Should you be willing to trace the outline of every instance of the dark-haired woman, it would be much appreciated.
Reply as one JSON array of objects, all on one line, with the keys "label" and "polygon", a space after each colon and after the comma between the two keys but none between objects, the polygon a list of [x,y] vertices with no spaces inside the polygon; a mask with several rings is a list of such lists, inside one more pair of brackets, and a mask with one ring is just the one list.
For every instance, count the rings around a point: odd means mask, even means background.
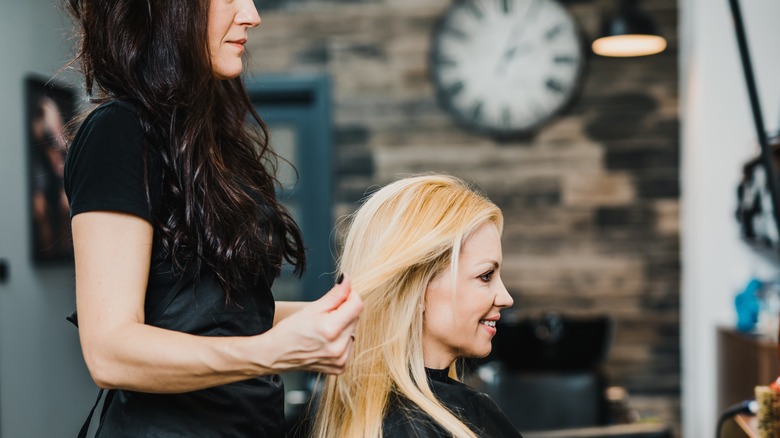
[{"label": "dark-haired woman", "polygon": [[[263,123],[253,109],[240,78],[248,30],[261,22],[252,0],[66,0],[82,35],[78,54],[89,95],[98,106],[84,120],[70,147],[65,170],[66,190],[70,201],[76,262],[76,284],[80,339],[85,361],[96,384],[113,390],[98,431],[99,436],[274,437],[283,436],[283,388],[278,372],[292,369],[341,374],[349,357],[352,333],[363,304],[345,279],[315,303],[275,303],[270,288],[284,261],[301,271],[306,259],[299,229],[275,197],[274,159]],[[248,113],[260,124],[256,131],[246,122]]]}]

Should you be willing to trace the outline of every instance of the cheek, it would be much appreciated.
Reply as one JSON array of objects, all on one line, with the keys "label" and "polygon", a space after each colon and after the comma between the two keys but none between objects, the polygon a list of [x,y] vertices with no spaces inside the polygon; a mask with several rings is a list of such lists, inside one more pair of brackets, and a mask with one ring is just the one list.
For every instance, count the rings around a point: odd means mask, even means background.
[{"label": "cheek", "polygon": [[216,28],[218,21],[216,14],[212,9],[209,13],[207,25],[207,41],[210,50],[215,49],[214,44],[215,37],[217,33]]},{"label": "cheek", "polygon": [[468,322],[470,324],[478,321],[487,315],[492,307],[492,299],[488,295],[486,290],[475,290],[466,297],[460,296],[455,310],[457,320],[464,323]]},{"label": "cheek", "polygon": [[446,315],[440,307],[432,307],[426,306],[426,309],[423,315],[423,322],[425,330],[431,333],[439,333],[446,332],[448,324],[451,324],[452,319],[452,315]]},{"label": "cheek", "polygon": [[440,305],[434,308],[427,308],[423,316],[424,330],[424,334],[430,341],[447,346],[449,348],[456,347],[467,335],[464,324],[460,322],[458,316],[449,305]]},{"label": "cheek", "polygon": [[216,42],[214,37],[210,31],[207,37],[207,44],[208,54],[212,61],[213,62],[219,55],[219,48],[218,39]]},{"label": "cheek", "polygon": [[232,21],[228,17],[227,11],[217,10],[211,10],[208,18],[207,31],[207,41],[211,50],[217,50],[230,29]]}]

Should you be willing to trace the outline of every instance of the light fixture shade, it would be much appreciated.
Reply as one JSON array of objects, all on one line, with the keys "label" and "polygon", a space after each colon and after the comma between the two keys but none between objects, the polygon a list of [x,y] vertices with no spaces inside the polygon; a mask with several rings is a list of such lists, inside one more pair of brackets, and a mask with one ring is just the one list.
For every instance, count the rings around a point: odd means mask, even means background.
[{"label": "light fixture shade", "polygon": [[617,13],[613,16],[607,18],[603,21],[600,35],[592,44],[593,52],[599,55],[614,57],[625,57],[646,56],[662,52],[667,46],[666,40],[660,35],[654,22],[648,15],[640,11],[635,0],[623,0]]}]

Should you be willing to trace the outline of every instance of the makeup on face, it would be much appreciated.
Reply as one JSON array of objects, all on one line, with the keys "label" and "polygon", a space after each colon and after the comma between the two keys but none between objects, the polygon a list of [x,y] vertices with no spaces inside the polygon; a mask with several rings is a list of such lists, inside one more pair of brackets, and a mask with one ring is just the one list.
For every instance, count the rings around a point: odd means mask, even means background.
[{"label": "makeup on face", "polygon": [[435,276],[427,288],[425,302],[425,313],[423,317],[423,344],[425,364],[430,368],[444,369],[459,357],[483,357],[488,355],[492,348],[492,339],[497,332],[496,324],[500,318],[500,310],[511,306],[513,302],[500,277],[502,254],[500,236],[496,227],[492,222],[479,227],[464,243],[459,256],[455,285],[452,284],[452,272],[449,267]]}]

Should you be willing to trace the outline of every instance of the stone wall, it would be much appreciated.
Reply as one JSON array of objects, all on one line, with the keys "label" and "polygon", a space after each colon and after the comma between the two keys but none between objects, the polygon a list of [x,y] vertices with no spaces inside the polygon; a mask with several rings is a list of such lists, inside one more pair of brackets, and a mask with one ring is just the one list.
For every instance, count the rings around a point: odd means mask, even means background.
[{"label": "stone wall", "polygon": [[[645,58],[611,59],[589,55],[581,90],[567,110],[530,139],[501,143],[463,131],[437,106],[428,75],[427,55],[433,26],[451,0],[300,0],[258,2],[263,22],[250,40],[251,68],[260,78],[264,72],[327,72],[332,76],[334,97],[336,184],[334,219],[351,212],[369,188],[409,174],[438,171],[458,175],[479,185],[502,209],[506,218],[503,277],[516,302],[513,312],[522,317],[552,310],[568,314],[610,314],[615,321],[615,334],[606,369],[610,383],[626,387],[642,416],[659,416],[679,427],[680,351],[679,165],[677,47],[677,1],[650,0],[642,5],[658,21],[670,47],[662,54]],[[595,36],[602,13],[615,5],[610,0],[568,1],[567,8],[575,15],[587,39]]]}]

